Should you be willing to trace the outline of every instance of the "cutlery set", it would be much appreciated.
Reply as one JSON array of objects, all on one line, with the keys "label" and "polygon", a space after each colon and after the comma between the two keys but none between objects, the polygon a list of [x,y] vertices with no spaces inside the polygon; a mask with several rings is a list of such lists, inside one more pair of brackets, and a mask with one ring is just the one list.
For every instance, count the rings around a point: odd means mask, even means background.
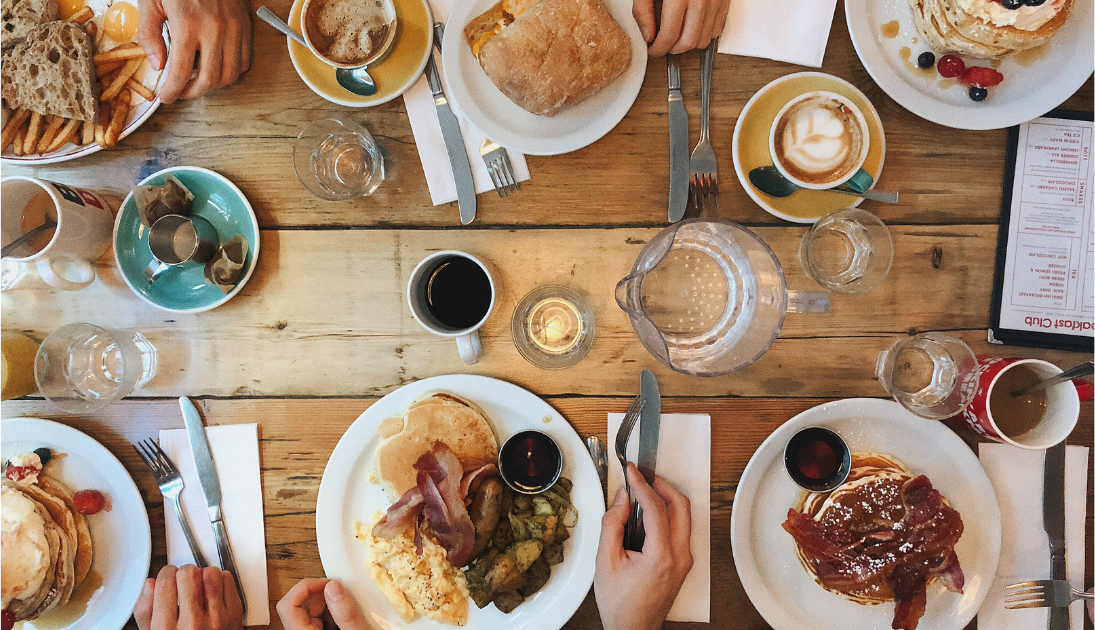
[{"label": "cutlery set", "polygon": [[[661,403],[657,380],[651,372],[643,370],[641,374],[640,395],[633,400],[624,417],[616,434],[614,448],[623,473],[623,480],[629,503],[629,516],[624,533],[624,548],[633,551],[641,551],[645,537],[643,522],[643,512],[631,490],[626,472],[627,464],[627,445],[637,423],[639,427],[639,450],[636,466],[648,484],[653,485],[656,468],[658,443],[660,434]],[[601,477],[605,477],[607,467],[599,439],[592,437],[587,440],[587,446]]]}]

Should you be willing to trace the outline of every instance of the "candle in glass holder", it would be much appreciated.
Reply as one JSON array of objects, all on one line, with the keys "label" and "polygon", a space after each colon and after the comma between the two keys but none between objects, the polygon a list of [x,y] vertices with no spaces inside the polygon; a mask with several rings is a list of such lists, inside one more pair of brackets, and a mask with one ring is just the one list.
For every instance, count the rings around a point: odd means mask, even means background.
[{"label": "candle in glass holder", "polygon": [[568,352],[578,344],[584,332],[583,320],[577,306],[563,297],[547,297],[533,305],[527,318],[528,338],[539,348],[548,353],[560,354]]},{"label": "candle in glass holder", "polygon": [[511,331],[515,345],[522,356],[533,364],[545,369],[557,369],[569,367],[582,360],[591,348],[595,331],[595,325],[592,310],[581,296],[568,288],[559,286],[542,286],[525,295],[516,306],[511,323]]}]

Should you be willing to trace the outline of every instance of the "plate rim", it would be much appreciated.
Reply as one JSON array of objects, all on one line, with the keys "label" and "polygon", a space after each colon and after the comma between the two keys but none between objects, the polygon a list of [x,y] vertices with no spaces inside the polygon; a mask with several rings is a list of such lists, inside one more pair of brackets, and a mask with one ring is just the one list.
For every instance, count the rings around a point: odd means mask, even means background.
[{"label": "plate rim", "polygon": [[[134,505],[139,505],[145,519],[138,519],[136,525],[144,535],[138,539],[145,544],[141,547],[146,553],[142,554],[145,558],[143,568],[139,573],[143,576],[130,587],[132,602],[115,609],[120,611],[116,622],[97,620],[95,627],[101,624],[113,628],[123,628],[132,615],[131,611],[138,600],[151,564],[152,545],[150,524],[144,498],[134,480],[117,457],[99,441],[75,427],[53,420],[27,416],[17,416],[0,420],[6,426],[5,437],[11,435],[11,423],[17,424],[16,431],[24,430],[38,425],[47,432],[52,440],[61,441],[68,437],[84,443],[99,455],[112,471],[99,471],[102,475],[119,483],[127,495],[132,490],[131,497]],[[133,557],[132,549],[127,548],[120,556],[126,558]],[[84,618],[85,613],[63,628],[70,628]],[[113,600],[128,602],[129,596],[122,600],[119,594]],[[127,532],[127,542],[132,540],[134,532]],[[112,503],[117,498],[112,492]],[[80,452],[83,457],[88,458],[85,452]]]},{"label": "plate rim", "polygon": [[145,177],[133,187],[144,185],[153,178],[169,173],[183,171],[194,171],[219,179],[238,195],[248,212],[255,232],[255,242],[249,244],[252,261],[245,274],[233,289],[211,304],[196,308],[184,309],[176,309],[159,304],[138,291],[122,268],[118,246],[117,245],[121,220],[126,206],[134,196],[132,188],[120,204],[115,218],[111,243],[115,262],[121,277],[132,292],[144,301],[164,311],[179,313],[197,313],[207,311],[224,304],[242,290],[252,275],[257,266],[261,239],[261,230],[257,217],[250,202],[240,189],[225,176],[206,168],[194,166],[174,166],[160,170]]}]

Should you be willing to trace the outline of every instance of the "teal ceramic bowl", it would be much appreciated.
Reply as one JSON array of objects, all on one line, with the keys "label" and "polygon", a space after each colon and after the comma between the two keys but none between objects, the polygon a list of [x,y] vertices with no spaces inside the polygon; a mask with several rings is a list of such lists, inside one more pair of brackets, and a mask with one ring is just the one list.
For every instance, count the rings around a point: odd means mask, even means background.
[{"label": "teal ceramic bowl", "polygon": [[152,284],[146,279],[145,270],[153,258],[148,245],[148,228],[141,225],[132,192],[126,197],[116,218],[114,229],[114,251],[117,264],[127,285],[142,299],[159,308],[174,312],[201,312],[217,307],[236,295],[246,283],[253,272],[260,248],[258,222],[251,205],[239,189],[223,176],[210,170],[196,167],[174,167],[157,172],[141,181],[140,185],[163,185],[165,173],[172,173],[195,195],[191,214],[203,217],[214,226],[223,245],[240,233],[249,243],[248,255],[239,283],[227,295],[204,278],[204,264],[192,263],[169,269]]}]

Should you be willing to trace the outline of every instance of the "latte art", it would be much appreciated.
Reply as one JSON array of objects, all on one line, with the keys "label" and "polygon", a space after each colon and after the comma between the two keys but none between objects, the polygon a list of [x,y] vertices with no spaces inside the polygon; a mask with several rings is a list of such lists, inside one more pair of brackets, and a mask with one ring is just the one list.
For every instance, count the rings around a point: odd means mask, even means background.
[{"label": "latte art", "polygon": [[812,184],[837,184],[851,176],[859,167],[865,155],[864,130],[860,117],[843,100],[819,94],[792,104],[777,121],[774,133],[774,156],[785,171],[795,179]]}]

